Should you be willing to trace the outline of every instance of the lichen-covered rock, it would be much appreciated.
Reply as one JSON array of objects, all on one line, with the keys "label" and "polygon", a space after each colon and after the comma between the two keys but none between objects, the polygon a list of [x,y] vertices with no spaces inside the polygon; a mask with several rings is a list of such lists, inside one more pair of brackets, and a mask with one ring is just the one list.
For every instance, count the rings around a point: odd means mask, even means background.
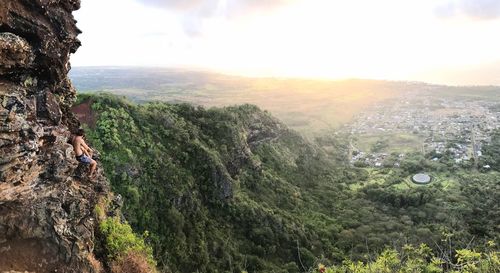
[{"label": "lichen-covered rock", "polygon": [[0,5],[0,272],[96,272],[91,260],[95,241],[94,234],[95,227],[94,208],[99,197],[107,194],[108,188],[107,183],[101,172],[91,181],[82,173],[73,153],[71,145],[67,143],[70,131],[80,125],[69,110],[74,100],[76,93],[67,75],[70,68],[69,57],[81,45],[76,36],[80,33],[71,12],[80,6],[79,0],[1,0]]},{"label": "lichen-covered rock", "polygon": [[13,69],[18,68],[28,68],[32,65],[34,58],[33,52],[28,42],[24,39],[18,36],[7,32],[3,32],[5,33],[0,33],[0,57],[3,61],[0,64],[0,73],[4,74]]}]

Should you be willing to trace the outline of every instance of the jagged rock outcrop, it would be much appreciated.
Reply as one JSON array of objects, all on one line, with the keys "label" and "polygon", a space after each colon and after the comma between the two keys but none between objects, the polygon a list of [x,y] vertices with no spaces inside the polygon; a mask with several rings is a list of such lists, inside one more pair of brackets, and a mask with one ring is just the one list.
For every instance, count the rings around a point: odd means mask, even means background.
[{"label": "jagged rock outcrop", "polygon": [[71,145],[67,143],[70,130],[80,125],[69,110],[76,93],[67,75],[70,68],[69,57],[81,45],[76,36],[80,33],[71,12],[79,8],[80,0],[0,0],[0,272],[18,271],[25,272],[96,272],[93,264],[94,233],[96,222],[93,213],[98,198],[107,194],[107,184],[101,173],[92,182],[88,179],[75,160]]}]

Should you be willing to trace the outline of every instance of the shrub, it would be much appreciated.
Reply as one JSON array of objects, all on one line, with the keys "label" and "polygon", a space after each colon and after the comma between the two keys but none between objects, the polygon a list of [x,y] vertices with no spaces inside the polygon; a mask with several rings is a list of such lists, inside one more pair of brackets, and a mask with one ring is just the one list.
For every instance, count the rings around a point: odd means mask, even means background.
[{"label": "shrub", "polygon": [[108,253],[108,257],[112,260],[118,261],[124,257],[128,257],[129,253],[135,253],[136,257],[140,252],[150,266],[155,266],[155,262],[152,255],[152,251],[151,247],[147,246],[142,238],[133,233],[132,229],[128,223],[121,223],[119,217],[111,217],[104,220],[100,223],[100,230],[105,238],[105,247]]},{"label": "shrub", "polygon": [[116,261],[112,263],[111,268],[111,273],[155,273],[156,271],[154,267],[150,264],[146,255],[142,252],[133,251],[129,251],[124,255],[120,256]]}]

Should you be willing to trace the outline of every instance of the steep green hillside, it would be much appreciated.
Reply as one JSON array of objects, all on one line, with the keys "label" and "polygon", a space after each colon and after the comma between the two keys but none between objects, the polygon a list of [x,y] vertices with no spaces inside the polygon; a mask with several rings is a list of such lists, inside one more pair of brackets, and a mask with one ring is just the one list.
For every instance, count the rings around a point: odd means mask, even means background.
[{"label": "steep green hillside", "polygon": [[123,212],[137,233],[146,233],[160,267],[176,272],[303,272],[315,265],[318,258],[329,263],[339,262],[347,258],[366,259],[373,253],[381,252],[388,245],[397,247],[407,243],[426,243],[434,248],[440,244],[442,235],[453,236],[449,247],[463,248],[472,241],[477,242],[498,238],[499,214],[494,202],[499,199],[498,173],[480,174],[457,174],[452,177],[453,184],[437,183],[420,187],[404,186],[411,171],[419,162],[409,162],[400,169],[369,170],[348,168],[332,160],[332,156],[289,129],[266,112],[250,105],[213,109],[206,109],[183,104],[152,103],[139,106],[111,95],[82,95],[79,100],[92,108],[92,114],[86,120],[90,128],[88,136],[94,147],[103,153],[101,160],[115,192],[122,194],[125,200]]}]

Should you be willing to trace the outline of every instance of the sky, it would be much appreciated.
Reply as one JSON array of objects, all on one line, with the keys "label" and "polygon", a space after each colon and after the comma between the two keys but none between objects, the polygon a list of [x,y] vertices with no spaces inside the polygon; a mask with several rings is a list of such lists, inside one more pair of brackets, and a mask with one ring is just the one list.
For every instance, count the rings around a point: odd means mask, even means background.
[{"label": "sky", "polygon": [[357,78],[419,81],[456,85],[500,85],[500,0],[233,0],[82,0],[81,9],[74,14],[83,33],[79,37],[83,45],[72,57],[72,66],[152,66],[200,69],[245,76],[286,77],[333,79]]}]

